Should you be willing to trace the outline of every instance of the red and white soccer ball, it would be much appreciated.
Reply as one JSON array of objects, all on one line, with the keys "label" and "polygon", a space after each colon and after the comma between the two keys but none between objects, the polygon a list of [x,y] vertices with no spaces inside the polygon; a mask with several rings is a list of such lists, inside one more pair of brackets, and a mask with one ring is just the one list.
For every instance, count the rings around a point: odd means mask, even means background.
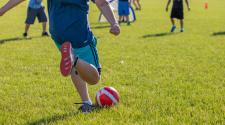
[{"label": "red and white soccer ball", "polygon": [[115,88],[106,86],[106,87],[101,88],[98,92],[97,90],[96,96],[96,100],[97,104],[101,107],[110,107],[118,104],[119,102],[119,94],[117,90]]}]

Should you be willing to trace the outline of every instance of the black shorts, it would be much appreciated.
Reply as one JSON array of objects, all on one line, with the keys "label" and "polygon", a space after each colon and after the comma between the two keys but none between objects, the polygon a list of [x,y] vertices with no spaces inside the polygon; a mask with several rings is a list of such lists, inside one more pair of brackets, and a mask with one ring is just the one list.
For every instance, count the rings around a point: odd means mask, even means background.
[{"label": "black shorts", "polygon": [[27,11],[27,17],[25,23],[28,24],[34,24],[36,17],[37,17],[39,22],[42,23],[43,22],[47,22],[47,17],[44,10],[44,7],[38,8],[39,9],[34,9],[29,7]]},{"label": "black shorts", "polygon": [[172,18],[176,18],[182,20],[184,19],[184,15],[183,8],[172,8],[171,17]]}]

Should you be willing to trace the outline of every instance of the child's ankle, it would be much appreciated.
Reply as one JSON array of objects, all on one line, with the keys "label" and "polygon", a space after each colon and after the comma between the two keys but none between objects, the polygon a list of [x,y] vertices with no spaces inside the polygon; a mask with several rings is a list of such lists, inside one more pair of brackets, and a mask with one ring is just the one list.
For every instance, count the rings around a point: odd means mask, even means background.
[{"label": "child's ankle", "polygon": [[84,101],[82,102],[90,105],[92,105],[93,104],[91,100],[87,100],[89,101]]}]

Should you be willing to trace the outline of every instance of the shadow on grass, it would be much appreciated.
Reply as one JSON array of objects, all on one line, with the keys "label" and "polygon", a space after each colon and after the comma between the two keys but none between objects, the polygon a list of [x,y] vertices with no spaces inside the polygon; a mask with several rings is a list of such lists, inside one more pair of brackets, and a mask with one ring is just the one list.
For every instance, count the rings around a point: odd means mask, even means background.
[{"label": "shadow on grass", "polygon": [[178,33],[163,32],[165,33],[159,33],[153,34],[149,34],[142,36],[142,38],[146,38],[157,37],[162,37],[170,35],[174,35]]},{"label": "shadow on grass", "polygon": [[34,37],[25,38],[23,37],[16,37],[12,38],[0,39],[0,44],[3,44],[7,42],[12,42],[26,40],[31,40],[36,38],[40,38],[43,36],[36,36]]},{"label": "shadow on grass", "polygon": [[[74,112],[70,111],[72,112],[65,113],[60,115],[61,114],[54,115],[46,118],[42,118],[38,120],[31,122],[26,123],[25,125],[45,125],[53,123],[60,121],[65,120],[78,115],[83,113],[79,112],[81,111]],[[100,112],[103,108],[98,107],[92,112]]]},{"label": "shadow on grass", "polygon": [[55,115],[50,117],[44,118],[31,122],[30,122],[24,125],[42,125],[43,124],[44,125],[52,123],[59,121],[64,120],[77,115],[81,113],[79,112],[68,112],[70,113],[66,113],[61,115]]},{"label": "shadow on grass", "polygon": [[106,25],[102,26],[94,26],[90,28],[92,29],[101,29],[110,28],[110,26],[109,25]]},{"label": "shadow on grass", "polygon": [[225,35],[225,31],[223,32],[215,32],[211,35],[216,36]]}]

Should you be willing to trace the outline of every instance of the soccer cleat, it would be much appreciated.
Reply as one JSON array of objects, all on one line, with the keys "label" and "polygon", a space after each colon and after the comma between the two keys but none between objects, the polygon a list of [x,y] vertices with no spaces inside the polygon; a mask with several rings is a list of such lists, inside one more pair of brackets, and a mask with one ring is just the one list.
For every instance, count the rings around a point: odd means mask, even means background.
[{"label": "soccer cleat", "polygon": [[98,106],[91,105],[87,103],[74,103],[77,104],[82,104],[82,105],[78,110],[84,113],[89,113],[98,108],[96,107]]},{"label": "soccer cleat", "polygon": [[128,26],[132,25],[131,24],[128,20],[127,25]]},{"label": "soccer cleat", "polygon": [[169,32],[174,32],[176,28],[176,26],[172,26],[171,31]]},{"label": "soccer cleat", "polygon": [[78,58],[74,55],[72,50],[72,46],[70,42],[66,42],[62,44],[61,49],[61,57],[60,70],[62,75],[66,77],[67,76],[69,76],[71,72],[74,65],[74,62],[76,62]]},{"label": "soccer cleat", "polygon": [[184,32],[184,31],[183,27],[180,31],[180,32]]},{"label": "soccer cleat", "polygon": [[23,33],[23,37],[26,38],[28,38],[28,34],[27,33]]},{"label": "soccer cleat", "polygon": [[42,36],[44,36],[48,37],[49,36],[48,32],[44,32],[43,31]]}]

